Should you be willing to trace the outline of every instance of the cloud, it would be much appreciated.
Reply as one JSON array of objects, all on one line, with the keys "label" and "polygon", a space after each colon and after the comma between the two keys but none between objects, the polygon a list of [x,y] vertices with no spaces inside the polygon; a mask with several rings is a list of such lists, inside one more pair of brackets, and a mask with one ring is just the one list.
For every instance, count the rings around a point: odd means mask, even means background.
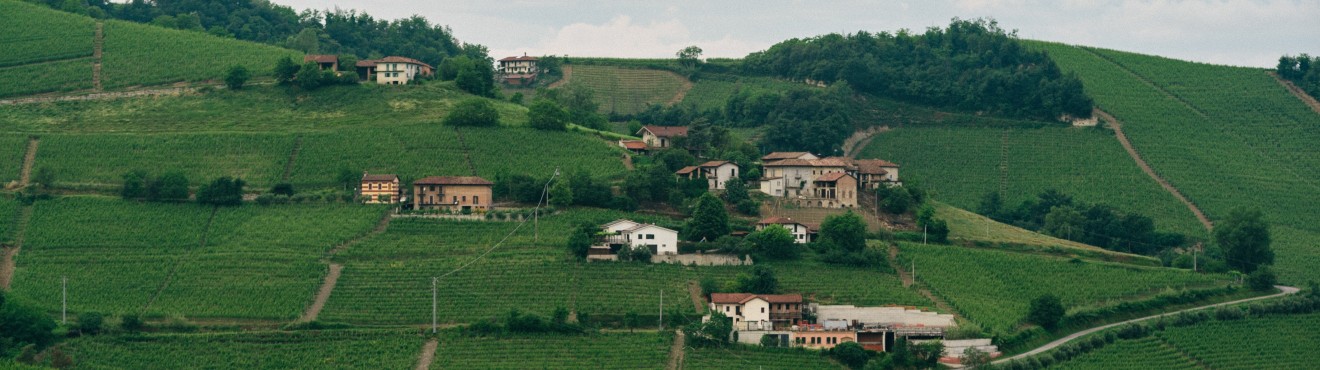
[{"label": "cloud", "polygon": [[634,22],[631,16],[618,15],[601,24],[573,23],[562,27],[549,36],[528,47],[515,49],[497,46],[492,47],[492,56],[519,55],[523,53],[534,55],[601,56],[628,58],[671,58],[677,50],[690,45],[696,45],[704,49],[704,57],[741,57],[753,51],[763,49],[769,45],[758,45],[726,35],[712,39],[695,39],[692,31],[682,22],[676,19],[647,22]]}]

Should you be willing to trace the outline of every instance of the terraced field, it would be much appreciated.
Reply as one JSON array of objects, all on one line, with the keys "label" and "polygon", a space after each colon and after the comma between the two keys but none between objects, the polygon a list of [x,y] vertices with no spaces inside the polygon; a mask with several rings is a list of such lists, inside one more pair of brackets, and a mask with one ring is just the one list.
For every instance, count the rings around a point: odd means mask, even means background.
[{"label": "terraced field", "polygon": [[1320,277],[1311,266],[1320,265],[1320,215],[1320,199],[1312,195],[1320,190],[1320,160],[1315,157],[1314,143],[1320,140],[1320,116],[1313,113],[1261,69],[1216,66],[1107,50],[1039,43],[1065,70],[1076,71],[1099,106],[1123,122],[1125,132],[1148,163],[1214,220],[1239,207],[1261,208],[1280,236],[1273,244],[1278,256],[1276,268],[1285,282],[1299,282]]},{"label": "terraced field", "polygon": [[463,337],[456,334],[442,336],[431,369],[526,369],[530,368],[547,369],[655,369],[664,368],[667,361],[671,338],[652,333],[600,333],[582,336],[548,335],[521,335],[499,339]]},{"label": "terraced field", "polygon": [[582,85],[593,90],[596,101],[600,104],[600,113],[612,113],[629,114],[644,111],[649,104],[670,104],[678,95],[691,87],[686,79],[671,72],[649,69],[591,65],[572,65],[572,78],[566,83]]},{"label": "terraced field", "polygon": [[122,184],[124,174],[138,169],[156,175],[168,172],[182,172],[196,187],[222,175],[243,178],[252,188],[265,189],[278,182],[295,139],[292,135],[280,134],[203,133],[199,134],[161,134],[153,135],[131,134],[74,134],[44,135],[41,140],[37,165],[43,168],[49,168],[57,174],[56,182],[66,184],[95,184],[115,186]]},{"label": "terraced field", "polygon": [[[288,56],[300,61],[303,53],[273,46],[237,40],[217,38],[204,33],[168,29],[136,23],[111,20],[104,24],[103,85],[107,88],[117,88],[142,85],[153,85],[186,81],[191,82],[222,79],[229,68],[234,65],[244,65],[254,77],[271,76],[276,60]],[[208,45],[202,49],[197,45]]]},{"label": "terraced field", "polygon": [[752,349],[747,348],[711,349],[690,349],[685,356],[684,369],[772,369],[776,368],[795,369],[841,369],[844,367],[816,351],[795,349],[791,350],[758,348]]},{"label": "terraced field", "polygon": [[1213,321],[1187,327],[1170,328],[1157,334],[1163,340],[1210,367],[1216,369],[1304,368],[1313,367],[1310,354],[1314,353],[1316,343],[1320,343],[1320,312],[1302,315],[1289,315],[1233,321]]},{"label": "terraced field", "polygon": [[915,180],[930,190],[935,198],[960,208],[975,210],[984,194],[1000,191],[1006,205],[1013,206],[1050,188],[1062,191],[1081,201],[1109,204],[1125,211],[1142,213],[1155,219],[1157,228],[1204,237],[1205,232],[1190,211],[1140,170],[1110,133],[1097,129],[1075,128],[1029,128],[1007,129],[967,127],[907,127],[876,135],[859,157],[887,159],[903,165],[901,175],[904,179]]},{"label": "terraced field", "polygon": [[341,330],[333,331],[221,333],[217,334],[162,334],[85,337],[69,341],[64,349],[75,361],[75,369],[174,369],[183,368],[206,369],[262,368],[311,369],[403,369],[412,367],[424,340],[411,332],[385,331]]},{"label": "terraced field", "polygon": [[1108,345],[1101,349],[1082,355],[1051,368],[1074,370],[1106,370],[1185,369],[1189,370],[1202,368],[1198,364],[1158,338],[1151,337],[1133,340],[1120,340]]},{"label": "terraced field", "polygon": [[[4,45],[5,53],[0,54],[0,67],[6,67],[50,61],[92,56],[95,24],[93,19],[86,17],[79,17],[40,6],[17,1],[0,1],[0,45]],[[90,82],[90,69],[87,74],[82,76]],[[32,30],[41,30],[41,32],[29,32]],[[7,87],[12,85],[0,84]]]},{"label": "terraced field", "polygon": [[1198,274],[1183,270],[1114,264],[986,250],[900,243],[900,257],[904,266],[916,262],[916,278],[924,283],[966,317],[993,332],[1010,333],[1024,320],[1031,300],[1047,293],[1057,295],[1068,309],[1110,305],[1114,302],[1182,288],[1220,286],[1227,282],[1227,276]]}]

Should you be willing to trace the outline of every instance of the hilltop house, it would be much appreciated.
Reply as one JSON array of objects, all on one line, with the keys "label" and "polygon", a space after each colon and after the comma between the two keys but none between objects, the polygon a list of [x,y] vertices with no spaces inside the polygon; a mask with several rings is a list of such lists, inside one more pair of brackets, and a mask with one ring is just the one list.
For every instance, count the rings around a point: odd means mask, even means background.
[{"label": "hilltop house", "polygon": [[339,59],[337,55],[318,55],[310,54],[304,56],[304,63],[311,62],[317,63],[321,70],[337,71],[338,67]]},{"label": "hilltop house", "polygon": [[521,57],[516,56],[503,58],[498,61],[499,65],[498,72],[503,78],[504,83],[512,85],[529,85],[535,80],[539,72],[537,66],[538,58],[528,56],[524,53]]},{"label": "hilltop house", "polygon": [[837,172],[841,173],[846,172],[848,165],[843,159],[834,157],[821,159],[801,159],[797,158],[777,160],[763,163],[763,176],[760,191],[771,196],[795,198],[812,194],[811,190],[817,177],[830,173]]},{"label": "hilltop house", "polygon": [[640,223],[625,219],[619,219],[601,226],[604,237],[592,249],[608,249],[611,254],[616,253],[624,247],[633,248],[643,247],[648,248],[653,255],[673,255],[678,254],[678,231],[651,224]]},{"label": "hilltop house", "polygon": [[373,174],[364,173],[360,183],[359,196],[363,199],[365,203],[371,204],[386,203],[392,204],[401,201],[400,192],[399,179],[396,175],[390,174]]},{"label": "hilltop house", "polygon": [[420,179],[413,182],[413,209],[430,209],[445,208],[457,212],[486,211],[490,209],[492,204],[492,182],[479,177],[452,177],[433,176]]},{"label": "hilltop house", "polygon": [[645,125],[636,134],[642,137],[642,141],[652,148],[668,148],[672,146],[674,138],[681,137],[686,137],[688,134],[688,127],[684,126],[665,126]]},{"label": "hilltop house", "polygon": [[799,205],[812,206],[810,202],[815,202],[814,206],[822,208],[852,208],[857,206],[857,193],[858,185],[856,179],[847,173],[839,172],[831,172],[820,176],[813,180],[810,195],[800,197]]},{"label": "hilltop house", "polygon": [[795,243],[804,244],[809,243],[814,240],[817,233],[815,227],[796,221],[791,218],[781,217],[776,216],[760,220],[757,224],[756,228],[758,231],[763,230],[767,227],[773,225],[779,225],[787,229],[793,235]]},{"label": "hilltop house", "polygon": [[789,327],[795,322],[802,319],[803,300],[801,295],[797,294],[776,295],[768,294],[728,293],[711,293],[709,306],[712,312],[719,312],[732,319],[734,331],[769,331],[778,328],[785,329]]},{"label": "hilltop house", "polygon": [[415,79],[421,77],[429,76],[433,74],[433,67],[415,59],[404,57],[394,56],[390,56],[377,60],[364,61],[365,63],[358,63],[361,72],[362,66],[374,64],[374,67],[366,67],[366,69],[374,71],[367,77],[374,76],[378,84],[386,84],[401,85],[406,84]]},{"label": "hilltop house", "polygon": [[739,167],[732,162],[720,160],[718,161],[709,161],[697,166],[688,166],[676,171],[676,175],[681,178],[685,178],[690,180],[701,179],[708,179],[708,189],[713,190],[723,190],[727,181],[742,181],[739,177]]}]

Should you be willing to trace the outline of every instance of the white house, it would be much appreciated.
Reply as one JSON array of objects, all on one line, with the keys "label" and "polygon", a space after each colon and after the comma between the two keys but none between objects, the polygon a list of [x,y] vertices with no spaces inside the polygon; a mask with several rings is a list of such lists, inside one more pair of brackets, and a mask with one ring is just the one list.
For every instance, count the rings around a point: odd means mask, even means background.
[{"label": "white house", "polygon": [[644,247],[649,248],[653,255],[673,255],[678,254],[678,231],[651,224],[644,224],[625,219],[621,219],[602,225],[603,231],[608,234],[605,239],[605,243],[613,250],[619,247],[626,246],[630,248]]},{"label": "white house", "polygon": [[775,295],[767,294],[732,293],[712,293],[709,306],[712,312],[718,312],[732,319],[735,330],[742,331],[766,331],[789,327],[796,321],[802,319],[802,297],[798,294]]},{"label": "white house", "polygon": [[796,221],[790,218],[776,216],[764,219],[759,221],[756,227],[758,231],[762,230],[772,225],[778,225],[784,227],[793,235],[795,243],[804,244],[811,242],[814,238],[816,231],[811,227],[806,224]]},{"label": "white house", "polygon": [[835,172],[846,172],[849,164],[843,159],[834,157],[821,159],[786,159],[763,163],[763,177],[760,189],[764,193],[772,196],[797,198],[801,195],[810,195],[813,184],[818,177]]},{"label": "white house", "polygon": [[390,56],[379,60],[375,60],[375,73],[377,84],[389,84],[400,85],[407,84],[420,76],[430,75],[433,69],[430,65],[417,60],[410,58],[395,56]]},{"label": "white house", "polygon": [[724,190],[727,182],[731,180],[740,181],[739,176],[739,167],[732,162],[719,160],[721,161],[709,161],[697,166],[687,166],[675,172],[677,176],[689,179],[698,179],[703,178],[708,180],[708,189],[713,190]]},{"label": "white house", "polygon": [[636,134],[642,136],[642,141],[652,148],[667,148],[671,146],[674,138],[679,137],[686,137],[688,134],[688,127],[684,126],[665,126],[645,125]]}]

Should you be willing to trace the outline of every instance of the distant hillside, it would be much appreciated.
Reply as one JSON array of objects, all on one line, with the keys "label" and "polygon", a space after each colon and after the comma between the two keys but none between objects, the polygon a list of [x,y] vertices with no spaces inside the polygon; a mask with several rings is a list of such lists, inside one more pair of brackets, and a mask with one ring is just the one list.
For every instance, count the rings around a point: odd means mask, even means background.
[{"label": "distant hillside", "polygon": [[[19,51],[0,57],[0,97],[26,95],[51,92],[95,89],[98,78],[103,89],[221,79],[230,66],[243,65],[256,77],[269,76],[278,57],[288,56],[300,59],[302,53],[271,46],[217,37],[202,33],[168,29],[119,21],[100,22],[88,17],[62,12],[39,6],[10,0],[0,0],[0,45],[0,49]],[[99,43],[96,39],[98,23],[103,37]],[[94,66],[101,63],[100,77]],[[95,53],[99,44],[102,53]]]},{"label": "distant hillside", "polygon": [[561,84],[577,84],[591,89],[596,102],[600,104],[599,113],[619,115],[629,115],[643,111],[650,105],[669,105],[680,101],[692,85],[687,79],[672,72],[661,70],[600,65],[568,65],[563,67],[565,71]]}]

